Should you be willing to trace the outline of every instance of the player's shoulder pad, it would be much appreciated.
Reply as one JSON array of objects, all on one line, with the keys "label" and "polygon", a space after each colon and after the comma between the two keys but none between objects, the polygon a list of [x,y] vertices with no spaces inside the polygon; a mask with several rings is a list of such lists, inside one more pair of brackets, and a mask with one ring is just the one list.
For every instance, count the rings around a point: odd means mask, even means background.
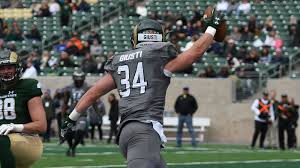
[{"label": "player's shoulder pad", "polygon": [[41,84],[35,79],[28,78],[24,79],[20,79],[18,83],[19,83],[19,85],[17,85],[23,89],[41,89]]},{"label": "player's shoulder pad", "polygon": [[162,42],[161,47],[162,45],[161,49],[169,54],[166,56],[169,58],[173,58],[177,57],[178,53],[178,52],[175,46],[173,46],[175,45],[169,42]]}]

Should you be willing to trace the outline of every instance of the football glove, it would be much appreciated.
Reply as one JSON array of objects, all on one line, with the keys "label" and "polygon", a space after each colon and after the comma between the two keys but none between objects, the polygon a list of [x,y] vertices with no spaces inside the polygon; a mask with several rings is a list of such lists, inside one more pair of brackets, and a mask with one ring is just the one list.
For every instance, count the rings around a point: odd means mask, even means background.
[{"label": "football glove", "polygon": [[218,28],[220,25],[223,20],[224,22],[224,16],[225,15],[221,14],[222,13],[215,10],[217,9],[213,9],[211,15],[211,17],[205,18],[202,19],[202,22],[206,28],[207,27],[210,26],[216,29],[218,29]]},{"label": "football glove", "polygon": [[23,124],[15,124],[12,123],[8,124],[2,124],[0,127],[0,135],[6,135],[10,133],[11,132],[22,132],[23,128],[24,128]]},{"label": "football glove", "polygon": [[72,120],[68,117],[64,122],[61,128],[61,137],[62,137],[64,138],[67,133],[72,131],[72,129],[75,125],[76,123],[77,122]]}]

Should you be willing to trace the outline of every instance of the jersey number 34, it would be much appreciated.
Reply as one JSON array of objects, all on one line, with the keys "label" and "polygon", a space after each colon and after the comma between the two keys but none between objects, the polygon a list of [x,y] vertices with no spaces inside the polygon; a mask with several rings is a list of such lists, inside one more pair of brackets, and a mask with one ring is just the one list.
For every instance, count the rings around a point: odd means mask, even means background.
[{"label": "jersey number 34", "polygon": [[136,88],[140,88],[140,94],[144,94],[146,91],[146,87],[148,83],[145,81],[143,64],[142,62],[138,62],[133,80],[132,82],[129,81],[130,77],[130,70],[128,65],[123,65],[118,67],[118,74],[121,75],[123,71],[126,77],[120,80],[121,85],[125,86],[125,89],[119,90],[120,95],[123,97],[127,97],[129,96],[131,92],[131,88],[136,89]]},{"label": "jersey number 34", "polygon": [[15,106],[15,99],[13,98],[5,98],[4,100],[0,99],[0,120],[6,119],[7,120],[12,120],[16,119]]}]

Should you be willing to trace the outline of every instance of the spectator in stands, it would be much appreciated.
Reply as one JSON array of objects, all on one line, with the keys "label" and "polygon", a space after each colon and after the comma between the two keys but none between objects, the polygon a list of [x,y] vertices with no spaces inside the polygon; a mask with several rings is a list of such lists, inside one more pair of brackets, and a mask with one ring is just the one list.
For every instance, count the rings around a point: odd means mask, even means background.
[{"label": "spectator in stands", "polygon": [[269,96],[268,92],[264,91],[263,93],[263,97],[260,99],[256,99],[253,103],[251,107],[251,110],[254,112],[255,116],[255,129],[252,140],[251,147],[252,148],[254,148],[256,143],[256,141],[260,133],[260,139],[259,148],[264,148],[264,144],[265,138],[268,128],[268,123],[272,123],[274,120],[274,112],[273,107],[271,104],[271,102],[268,97]]},{"label": "spectator in stands", "polygon": [[38,55],[37,51],[35,51],[33,50],[30,54],[29,58],[31,61],[33,65],[39,74],[40,70],[40,57]]},{"label": "spectator in stands", "polygon": [[29,34],[25,35],[28,39],[34,40],[41,41],[42,39],[41,35],[36,25],[34,24],[33,24]]},{"label": "spectator in stands", "polygon": [[229,54],[233,56],[235,56],[237,54],[236,43],[235,45],[235,40],[231,39],[227,39],[229,40],[225,41],[224,48],[223,57],[225,57],[225,59],[228,55]]},{"label": "spectator in stands", "polygon": [[10,0],[11,2],[10,8],[23,8],[22,0]]},{"label": "spectator in stands", "polygon": [[78,0],[73,0],[69,1],[69,4],[71,8],[72,12],[72,13],[76,13],[78,8],[77,1]]},{"label": "spectator in stands", "polygon": [[236,3],[236,0],[230,0],[227,10],[227,15],[231,16],[230,15],[234,12],[238,10],[237,9],[239,5],[240,4]]},{"label": "spectator in stands", "polygon": [[78,10],[79,11],[90,12],[90,7],[89,3],[88,3],[84,0],[79,0],[78,5],[77,11]]},{"label": "spectator in stands", "polygon": [[178,115],[178,126],[177,130],[176,141],[177,147],[181,147],[182,145],[181,138],[182,140],[182,132],[185,122],[191,137],[192,138],[191,143],[194,146],[196,146],[196,140],[195,133],[193,127],[193,121],[192,119],[194,114],[198,108],[198,105],[196,99],[189,93],[189,89],[188,87],[184,87],[183,89],[183,93],[178,97],[177,98],[175,104],[175,111]]},{"label": "spectator in stands", "polygon": [[57,52],[61,52],[66,50],[67,46],[64,40],[62,39],[60,40],[59,41],[59,45],[58,43],[55,47],[55,49]]},{"label": "spectator in stands", "polygon": [[11,1],[0,1],[0,6],[2,9],[7,8],[9,8],[11,5]]},{"label": "spectator in stands", "polygon": [[228,67],[235,68],[239,67],[241,63],[240,62],[235,56],[234,58],[234,55],[230,53],[229,52],[226,56],[227,64],[230,66]]},{"label": "spectator in stands", "polygon": [[275,38],[275,42],[274,49],[277,50],[277,49],[280,50],[282,49],[283,45],[284,44],[283,39],[282,39],[277,35]]},{"label": "spectator in stands", "polygon": [[16,48],[15,44],[12,42],[8,42],[7,45],[7,49],[9,49],[11,51],[17,51]]},{"label": "spectator in stands", "polygon": [[272,47],[275,47],[276,35],[276,31],[272,30],[273,31],[270,31],[266,37],[265,42],[264,40],[264,45]]},{"label": "spectator in stands", "polygon": [[223,54],[223,49],[220,43],[215,41],[215,42],[212,43],[210,47],[207,51],[208,53],[212,52],[212,53],[217,55],[220,56]]},{"label": "spectator in stands", "polygon": [[43,51],[42,55],[40,68],[42,68],[42,69],[46,67],[50,67],[49,64],[50,56],[48,51],[46,50],[44,51]]},{"label": "spectator in stands", "polygon": [[258,48],[263,46],[264,44],[264,43],[259,36],[255,35],[257,36],[254,36],[253,47],[254,47]]},{"label": "spectator in stands", "polygon": [[95,39],[94,38],[93,43],[94,44],[90,45],[90,54],[93,56],[102,56],[103,54],[103,48],[99,43],[97,39]]},{"label": "spectator in stands", "polygon": [[176,35],[170,35],[170,41],[175,47],[178,52],[182,51],[180,49],[180,45],[178,44],[178,40]]},{"label": "spectator in stands", "polygon": [[289,25],[288,27],[290,39],[291,39],[290,46],[297,46],[299,42],[299,38],[297,36],[297,19],[296,17],[292,15],[290,18]]},{"label": "spectator in stands", "polygon": [[272,55],[271,63],[286,64],[287,64],[289,60],[288,59],[287,57],[283,57],[282,52],[280,49],[278,49],[275,51],[275,55],[273,57]]},{"label": "spectator in stands", "polygon": [[256,17],[254,15],[250,15],[249,17],[248,24],[248,28],[249,32],[253,34],[254,35],[256,35]]},{"label": "spectator in stands", "polygon": [[189,21],[187,23],[187,33],[186,31],[187,35],[187,36],[192,37],[194,35],[195,35],[199,33],[199,29],[195,29],[194,27],[196,27],[193,25],[196,25],[191,23],[193,22]]},{"label": "spectator in stands", "polygon": [[97,110],[91,109],[93,108],[88,108],[87,112],[88,114],[88,119],[91,129],[90,128],[91,135],[91,139],[92,143],[94,143],[94,139],[95,127],[99,128],[98,129],[99,140],[102,141],[103,139],[102,125],[103,123],[103,117],[105,114],[105,106],[102,100],[100,99],[98,99],[96,103],[97,107]]},{"label": "spectator in stands", "polygon": [[97,72],[100,73],[104,73],[105,72],[104,67],[106,62],[106,58],[104,57],[96,57],[97,67]]},{"label": "spectator in stands", "polygon": [[23,40],[22,33],[22,31],[17,22],[17,21],[14,20],[12,23],[12,28],[10,29],[8,29],[5,39],[7,41],[19,41]]},{"label": "spectator in stands", "polygon": [[53,118],[54,120],[55,114],[53,101],[52,97],[51,99],[50,89],[47,89],[44,93],[42,97],[42,101],[44,109],[45,109],[46,115],[47,125],[47,129],[43,136],[43,142],[50,142],[51,132],[51,125]]},{"label": "spectator in stands", "polygon": [[174,13],[170,10],[165,10],[167,11],[163,12],[162,19],[166,25],[167,28],[168,26],[169,25],[174,25],[176,21],[176,17]]},{"label": "spectator in stands", "polygon": [[268,16],[265,21],[263,30],[262,31],[267,34],[272,31],[273,31],[273,23],[272,16]]},{"label": "spectator in stands", "polygon": [[239,5],[237,9],[237,14],[239,15],[242,11],[242,13],[247,14],[249,13],[251,9],[251,4],[247,1],[249,0],[242,0],[242,1]]},{"label": "spectator in stands", "polygon": [[267,64],[271,63],[272,57],[272,56],[269,52],[269,48],[268,46],[264,46],[261,52],[261,57],[260,55],[259,63],[263,64]]},{"label": "spectator in stands", "polygon": [[192,48],[192,46],[194,43],[199,37],[200,36],[196,34],[192,36],[191,41],[187,42],[184,48],[183,46],[181,49],[182,52],[188,50],[191,46]]},{"label": "spectator in stands", "polygon": [[200,14],[198,7],[195,5],[193,5],[192,8],[193,15],[191,21],[190,19],[191,25],[195,24],[202,19],[202,14]]},{"label": "spectator in stands", "polygon": [[211,65],[208,65],[205,69],[203,74],[202,72],[199,76],[199,77],[206,78],[216,78],[217,76],[216,72],[215,71]]},{"label": "spectator in stands", "polygon": [[112,137],[115,136],[116,138],[117,134],[117,123],[119,119],[119,107],[118,100],[115,95],[116,94],[111,93],[108,98],[108,102],[110,103],[109,118],[110,122],[110,128],[109,137],[107,141],[107,143],[111,143]]},{"label": "spectator in stands", "polygon": [[72,10],[67,0],[66,0],[64,1],[63,1],[62,5],[61,3],[60,18],[61,26],[68,26],[69,24],[69,19],[72,13]]},{"label": "spectator in stands", "polygon": [[241,38],[241,34],[238,27],[236,26],[235,25],[232,29],[232,30],[229,36],[228,37],[229,39],[233,39],[235,41],[239,41]]},{"label": "spectator in stands", "polygon": [[176,23],[174,33],[176,36],[176,37],[179,41],[184,40],[185,40],[186,36],[187,36],[186,31],[184,28],[184,24],[183,20],[177,20]]},{"label": "spectator in stands", "polygon": [[56,2],[56,0],[50,0],[49,5],[49,13],[50,11],[51,15],[55,15],[56,14],[60,11],[60,7],[59,3]]},{"label": "spectator in stands", "polygon": [[81,67],[83,72],[88,73],[96,73],[97,71],[97,63],[93,56],[88,52],[85,54],[85,58],[82,60]]},{"label": "spectator in stands", "polygon": [[251,64],[258,63],[260,58],[259,59],[258,51],[256,49],[252,49],[249,53],[244,60],[244,64],[245,63]]},{"label": "spectator in stands", "polygon": [[79,38],[78,36],[79,36],[78,32],[73,32],[72,38],[68,41],[66,45],[68,45],[65,47],[67,47],[66,51],[70,54],[75,55],[80,55],[82,52],[84,46],[83,46],[82,42]]},{"label": "spectator in stands", "polygon": [[26,68],[22,76],[22,78],[36,78],[38,74],[38,73],[35,67],[33,66],[31,58],[30,57],[27,59]]},{"label": "spectator in stands", "polygon": [[51,16],[51,14],[49,10],[48,2],[47,1],[44,1],[41,3],[41,7],[39,9],[37,17],[38,16],[43,17],[47,17]]},{"label": "spectator in stands", "polygon": [[244,25],[242,28],[241,32],[241,36],[240,41],[244,41],[242,42],[249,41],[253,41],[254,36],[252,35],[254,34],[250,33],[247,25]]},{"label": "spectator in stands", "polygon": [[229,72],[229,68],[227,66],[223,66],[223,68],[222,66],[218,75],[219,78],[228,78],[230,74]]},{"label": "spectator in stands", "polygon": [[88,42],[91,46],[96,38],[96,40],[97,40],[100,45],[101,43],[101,39],[99,34],[94,30],[92,30],[90,34],[88,36]]},{"label": "spectator in stands", "polygon": [[70,56],[67,52],[63,51],[62,51],[60,55],[60,59],[58,63],[58,66],[63,67],[74,67],[76,66],[74,62],[71,60]]},{"label": "spectator in stands", "polygon": [[219,11],[226,13],[229,5],[229,2],[226,0],[222,0],[218,2],[216,6],[216,10]]}]

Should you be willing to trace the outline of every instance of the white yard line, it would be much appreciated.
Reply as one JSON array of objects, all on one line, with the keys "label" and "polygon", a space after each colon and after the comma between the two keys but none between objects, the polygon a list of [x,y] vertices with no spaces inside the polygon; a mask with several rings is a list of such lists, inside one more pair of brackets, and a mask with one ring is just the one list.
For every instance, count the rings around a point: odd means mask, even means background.
[{"label": "white yard line", "polygon": [[[259,163],[272,163],[289,162],[300,162],[300,159],[296,159],[282,160],[278,160],[274,159],[276,160],[258,160],[240,161],[224,161],[206,162],[195,162],[177,163],[168,163],[167,165],[171,166],[182,165],[200,165],[217,164],[237,164],[244,163],[242,164]],[[47,167],[50,168],[121,168],[125,167],[127,166],[123,164],[121,165],[112,165],[94,166],[71,166],[53,167]]]}]

